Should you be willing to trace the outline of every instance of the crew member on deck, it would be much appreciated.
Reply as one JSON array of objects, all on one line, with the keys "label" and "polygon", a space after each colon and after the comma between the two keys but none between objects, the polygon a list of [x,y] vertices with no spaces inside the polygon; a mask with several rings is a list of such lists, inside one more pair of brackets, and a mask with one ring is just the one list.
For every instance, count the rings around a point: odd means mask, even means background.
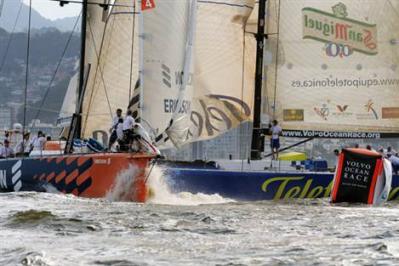
[{"label": "crew member on deck", "polygon": [[397,151],[395,150],[390,146],[388,146],[387,149],[387,153],[391,153],[393,155],[397,156]]},{"label": "crew member on deck", "polygon": [[15,149],[16,155],[19,156],[29,155],[29,153],[31,149],[29,140],[30,136],[30,133],[28,132],[26,132],[23,137],[23,140],[19,141],[16,146]]},{"label": "crew member on deck", "polygon": [[397,174],[399,169],[399,157],[396,156],[389,152],[387,154],[387,159],[391,162],[392,166],[392,170],[394,174]]},{"label": "crew member on deck", "polygon": [[122,120],[122,111],[121,109],[117,109],[116,111],[116,115],[113,119],[112,124],[110,130],[111,136],[110,134],[109,145],[109,150],[113,146],[116,141],[118,137],[117,136],[117,131],[116,133],[118,123],[121,118]]},{"label": "crew member on deck", "polygon": [[124,122],[123,118],[119,118],[118,123],[116,126],[116,131],[117,139],[119,146],[120,149],[124,144],[123,140],[124,140],[123,126],[123,122]]},{"label": "crew member on deck", "polygon": [[123,126],[124,140],[125,144],[127,144],[129,148],[130,147],[132,143],[134,136],[134,130],[135,120],[132,115],[132,111],[128,109],[127,114],[123,122]]},{"label": "crew member on deck", "polygon": [[0,147],[0,158],[11,158],[15,156],[14,150],[10,147],[10,141],[6,139],[5,141],[4,139],[4,146]]},{"label": "crew member on deck", "polygon": [[0,144],[3,145],[5,140],[11,141],[10,136],[10,132],[7,130],[6,129],[4,136],[5,137],[1,140]]},{"label": "crew member on deck", "polygon": [[41,152],[43,151],[46,140],[45,135],[42,131],[38,131],[37,137],[34,138],[31,143],[31,150],[39,151]]},{"label": "crew member on deck", "polygon": [[279,138],[282,134],[282,128],[278,125],[278,121],[277,120],[273,120],[272,125],[271,129],[270,127],[271,141],[272,159],[272,160],[276,160],[278,159],[280,144]]}]

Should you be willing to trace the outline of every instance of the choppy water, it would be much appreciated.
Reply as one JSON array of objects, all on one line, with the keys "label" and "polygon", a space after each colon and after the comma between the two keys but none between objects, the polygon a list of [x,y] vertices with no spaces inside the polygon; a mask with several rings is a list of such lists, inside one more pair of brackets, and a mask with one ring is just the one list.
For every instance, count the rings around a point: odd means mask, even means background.
[{"label": "choppy water", "polygon": [[0,194],[0,265],[204,265],[395,265],[399,264],[399,202],[391,202],[381,207],[370,207],[359,205],[349,205],[331,206],[327,199],[280,202],[233,202],[216,195],[195,195],[188,193],[174,195],[166,191],[158,191],[151,204],[141,204],[103,200],[83,199],[68,195],[41,193],[16,193]]}]

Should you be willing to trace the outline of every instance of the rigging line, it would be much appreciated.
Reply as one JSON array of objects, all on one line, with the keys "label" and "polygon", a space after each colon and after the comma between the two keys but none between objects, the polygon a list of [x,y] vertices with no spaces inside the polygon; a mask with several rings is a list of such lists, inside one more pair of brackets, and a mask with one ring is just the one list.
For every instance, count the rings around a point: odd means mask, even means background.
[{"label": "rigging line", "polygon": [[[244,95],[244,91],[245,83],[244,78],[245,80],[245,57],[246,41],[246,37],[245,28],[243,31],[243,41],[242,46],[243,44],[242,55],[242,71],[241,80],[242,78],[241,87],[241,101],[243,101]],[[239,143],[240,145],[238,145],[239,157],[241,157],[241,141],[243,132],[243,125],[240,120],[239,123]],[[244,159],[242,159],[241,162],[241,171],[243,171]],[[241,108],[241,113],[243,113],[243,107],[241,104],[240,110]]]},{"label": "rigging line", "polygon": [[[271,9],[272,6],[273,8],[273,10],[271,11],[269,10],[268,14],[267,15],[269,16],[270,20],[274,20],[273,21],[277,26],[278,20],[277,16],[273,16],[270,14],[274,13],[272,14],[277,14],[279,6],[281,1],[282,1],[284,0],[277,0],[273,2],[275,3],[273,5],[271,1],[269,4],[269,9]],[[279,5],[276,4],[277,1],[278,1]],[[271,34],[273,33],[269,33],[267,34]]]},{"label": "rigging line", "polygon": [[280,29],[280,20],[281,4],[281,0],[280,0],[278,4],[277,17],[277,35],[276,54],[275,73],[274,87],[273,104],[272,111],[273,115],[273,119],[275,119],[276,111],[276,97],[277,85],[278,71],[279,49],[280,37],[279,33]]},{"label": "rigging line", "polygon": [[10,35],[10,37],[8,41],[4,55],[2,59],[2,62],[0,66],[0,73],[1,73],[5,64],[6,59],[7,57],[11,42],[13,38],[14,33],[19,19],[23,4],[23,2],[21,2],[16,18],[14,23],[12,31]]},{"label": "rigging line", "polygon": [[5,0],[1,0],[0,5],[0,17],[1,17],[4,5]]},{"label": "rigging line", "polygon": [[[272,50],[269,37],[273,35],[277,35],[277,33],[269,33],[270,26],[272,19],[276,19],[271,15],[272,11],[269,10],[273,7],[276,8],[276,5],[271,2],[273,1],[269,1],[266,6],[265,29],[266,33],[264,35],[264,46],[266,53],[271,53],[271,49]],[[263,89],[264,95],[262,95],[262,99],[264,99],[264,105],[262,106],[262,110],[266,112],[266,113],[269,117],[269,123],[270,121],[270,100],[268,87],[269,65],[270,64],[265,64],[265,59],[263,62]],[[264,135],[264,148],[266,144],[266,140],[270,141]],[[278,11],[274,10],[273,10],[275,14]]]},{"label": "rigging line", "polygon": [[[314,137],[309,137],[311,138],[307,138],[303,140],[290,145],[282,148],[278,150],[280,151],[279,152],[285,151],[298,146],[307,142],[311,141],[315,139]],[[273,155],[273,153],[268,153],[270,154],[267,154],[263,157],[265,158],[269,157]]]},{"label": "rigging line", "polygon": [[[37,112],[36,113],[34,122],[39,116],[41,111],[41,110],[45,102],[55,79],[56,75],[57,74],[63,60],[68,48],[73,36],[73,34],[75,31],[78,23],[82,14],[83,13],[80,13],[76,20],[73,28],[70,34],[63,51],[60,59],[57,64],[56,68],[54,72],[47,88],[45,94],[43,98],[40,106]],[[35,122],[34,123],[31,128],[35,128]]]},{"label": "rigging line", "polygon": [[[88,122],[88,118],[90,114],[90,110],[91,108],[94,95],[94,87],[96,83],[98,73],[99,65],[99,58],[97,55],[97,50],[95,50],[95,51],[97,62],[96,68],[94,72],[93,83],[90,87],[91,92],[90,95],[86,114],[86,118],[84,122],[84,124],[82,128],[83,130],[81,131],[85,131]],[[105,35],[108,28],[110,15],[107,19],[106,19],[102,34],[100,48],[100,53],[101,55],[102,51],[104,45]],[[93,43],[94,49],[96,49],[95,41],[94,37],[92,41]],[[89,24],[90,31],[92,26],[89,22],[88,26]],[[112,28],[114,26],[115,20],[113,20]],[[87,77],[87,83],[85,84],[89,83],[89,77]],[[92,38],[93,36],[92,30],[91,33]],[[87,75],[90,76],[90,73]],[[112,117],[112,112],[111,115]]]},{"label": "rigging line", "polygon": [[392,0],[388,0],[388,4],[393,8],[391,9],[395,11],[394,12],[398,15],[399,15],[399,13],[397,9],[398,8],[394,8],[396,7],[392,4]]},{"label": "rigging line", "polygon": [[151,166],[149,171],[147,175],[146,174],[145,182],[146,184],[148,180],[152,171],[156,165],[158,160],[158,158],[156,158],[151,162]]},{"label": "rigging line", "polygon": [[223,5],[227,6],[238,7],[244,8],[253,9],[253,6],[242,4],[236,4],[224,2],[210,1],[202,0],[198,0],[198,3],[207,4]]},{"label": "rigging line", "polygon": [[[88,1],[87,4],[90,5],[98,5],[102,7],[108,6],[113,7],[134,7],[130,5],[116,4],[103,4],[96,2],[92,2]],[[75,0],[51,0],[49,1],[58,2],[67,1],[68,3],[75,4],[83,4],[83,1]]]},{"label": "rigging line", "polygon": [[[104,15],[103,16],[103,20],[106,24],[107,23],[111,16],[113,12],[115,7],[113,6],[111,6],[111,9],[107,15],[105,19],[104,20]],[[111,0],[104,0],[104,4],[106,1],[109,5],[110,1]],[[115,0],[114,2],[115,4],[117,0]],[[104,9],[103,13],[104,14],[104,11],[107,11],[105,10]]]},{"label": "rigging line", "polygon": [[[135,31],[135,22],[136,16],[134,12],[133,16],[132,35],[131,55],[130,69],[129,86],[129,92],[128,107],[129,105],[131,100],[132,92],[132,84],[133,68],[134,50]],[[133,10],[136,11],[136,0],[134,0],[133,3]]]},{"label": "rigging line", "polygon": [[138,12],[123,11],[125,12],[122,11],[118,11],[120,12],[111,12],[109,16],[114,15],[127,15],[125,14],[129,15],[131,14],[136,15],[140,13]]},{"label": "rigging line", "polygon": [[[103,34],[101,47],[99,53],[97,51],[96,45],[94,40],[95,40],[91,25],[89,20],[89,28],[91,36],[93,40],[93,44],[96,57],[98,63],[97,65],[98,71],[99,69],[101,79],[103,84],[105,95],[109,109],[109,113],[112,120],[112,110],[109,98],[106,84],[104,78],[103,73],[103,69],[101,69],[100,62],[100,55],[102,54],[103,48],[102,50],[103,44],[103,42],[105,38],[105,28]],[[113,26],[115,24],[115,20],[114,22]],[[110,38],[111,40],[113,39],[111,38]]]},{"label": "rigging line", "polygon": [[[23,111],[24,109],[23,118],[23,127],[22,132],[23,138],[24,138],[26,123],[27,100],[27,95],[29,76],[29,67],[30,47],[30,43],[31,29],[31,25],[32,5],[32,0],[29,0],[29,11],[28,26],[27,45],[26,67],[25,83],[24,98],[24,106]],[[22,138],[22,148],[24,152],[25,150],[25,144]]]}]

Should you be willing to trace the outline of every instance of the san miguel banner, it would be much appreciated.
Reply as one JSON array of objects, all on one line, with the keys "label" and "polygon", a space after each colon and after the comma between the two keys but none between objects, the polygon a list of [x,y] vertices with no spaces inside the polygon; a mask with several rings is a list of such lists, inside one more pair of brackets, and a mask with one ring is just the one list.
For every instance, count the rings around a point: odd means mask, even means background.
[{"label": "san miguel banner", "polygon": [[[274,58],[266,68],[267,76],[264,93],[267,97],[263,112],[272,119],[277,119],[282,127],[284,135],[288,137],[367,138],[391,137],[399,132],[399,93],[399,26],[399,1],[377,0],[325,0],[321,1],[307,0],[279,0],[279,13],[275,14],[273,9],[269,10],[268,32],[270,36],[265,47]],[[278,36],[272,36],[273,32],[278,32]]]},{"label": "san miguel banner", "polygon": [[356,51],[370,55],[375,55],[378,53],[377,46],[377,29],[376,24],[370,24],[360,21],[348,18],[347,7],[342,3],[333,6],[332,9],[334,13],[329,13],[315,8],[307,7],[302,9],[303,19],[303,39],[313,39],[322,42],[340,44],[350,48],[349,52]]}]

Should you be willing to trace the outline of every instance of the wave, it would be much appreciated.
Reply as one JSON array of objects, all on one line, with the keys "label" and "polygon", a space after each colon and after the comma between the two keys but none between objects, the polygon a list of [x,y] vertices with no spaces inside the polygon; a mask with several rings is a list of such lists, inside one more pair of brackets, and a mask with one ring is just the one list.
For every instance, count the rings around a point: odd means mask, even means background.
[{"label": "wave", "polygon": [[176,205],[189,205],[216,204],[221,204],[225,203],[234,202],[233,200],[224,198],[218,194],[212,194],[212,195],[201,193],[195,193],[185,192],[173,193],[171,188],[167,181],[167,174],[164,168],[155,165],[150,174],[147,182],[150,188],[150,196],[149,203],[155,204]]}]

